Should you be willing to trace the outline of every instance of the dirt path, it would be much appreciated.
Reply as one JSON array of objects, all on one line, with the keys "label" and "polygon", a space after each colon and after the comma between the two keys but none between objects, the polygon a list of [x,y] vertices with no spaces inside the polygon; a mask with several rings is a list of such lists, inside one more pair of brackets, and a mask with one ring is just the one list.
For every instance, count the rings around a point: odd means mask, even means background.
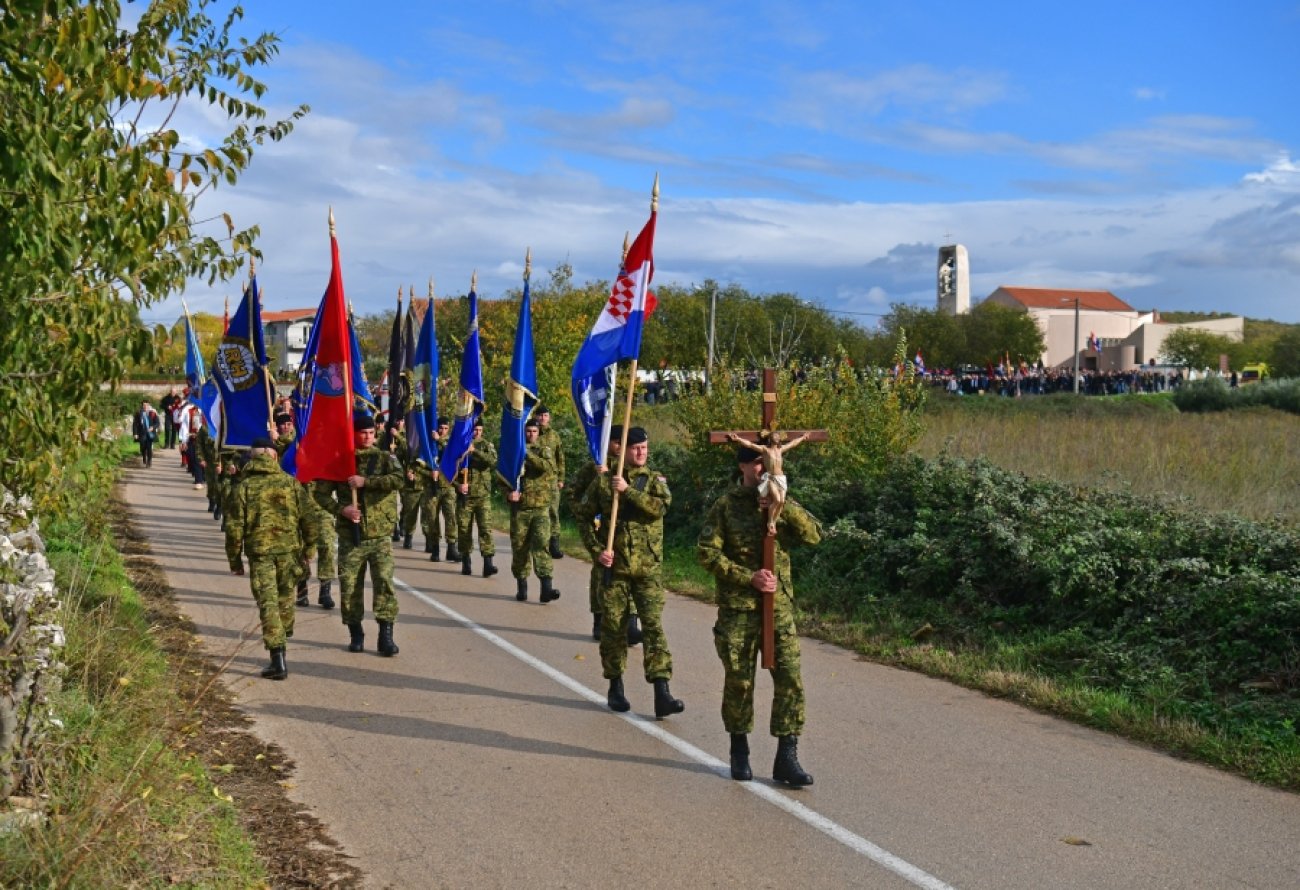
[{"label": "dirt path", "polygon": [[[323,823],[374,887],[605,887],[635,882],[648,886],[1068,888],[1125,887],[1285,887],[1300,875],[1300,799],[928,678],[875,665],[829,645],[804,641],[810,719],[800,757],[818,781],[802,793],[778,789],[767,781],[775,742],[765,734],[770,683],[760,678],[753,783],[735,783],[724,775],[727,740],[719,718],[721,671],[712,648],[713,609],[689,599],[670,597],[665,621],[675,662],[674,692],[688,703],[685,714],[655,723],[635,649],[627,680],[633,712],[625,718],[608,712],[586,604],[587,565],[569,558],[556,564],[560,602],[517,604],[508,570],[490,580],[459,575],[459,566],[428,562],[421,550],[397,551],[402,613],[397,625],[398,658],[378,658],[370,620],[365,654],[349,654],[337,610],[302,609],[289,651],[290,679],[276,684],[256,676],[264,661],[246,578],[231,577],[202,494],[162,455],[151,470],[129,469],[123,491],[156,562],[213,659],[229,659],[226,682],[259,739],[279,745],[296,766],[287,793]],[[498,541],[498,564],[509,567],[508,541]]]}]

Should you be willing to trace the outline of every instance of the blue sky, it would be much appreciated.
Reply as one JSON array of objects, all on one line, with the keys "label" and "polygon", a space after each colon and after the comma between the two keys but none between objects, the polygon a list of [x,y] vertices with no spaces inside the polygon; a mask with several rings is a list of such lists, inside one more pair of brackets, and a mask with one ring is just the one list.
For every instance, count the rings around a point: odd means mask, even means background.
[{"label": "blue sky", "polygon": [[[315,305],[328,277],[327,206],[336,212],[346,290],[361,313],[390,307],[399,287],[436,280],[439,293],[463,292],[477,269],[481,295],[495,297],[518,285],[526,247],[542,272],[567,259],[579,281],[613,276],[624,232],[643,225],[656,171],[661,189],[655,281],[691,284],[710,278],[761,293],[787,291],[870,324],[894,302],[934,305],[936,249],[946,242],[967,245],[976,301],[1001,285],[1107,288],[1138,308],[1217,310],[1300,323],[1300,1],[1057,4],[874,2],[521,3],[275,2],[248,3],[246,30],[279,32],[283,54],[263,72],[272,113],[306,101],[313,110],[287,141],[262,149],[237,189],[219,189],[202,208],[229,210],[240,225],[260,223],[265,259],[259,271],[269,309]],[[195,284],[185,294],[192,309],[216,311],[236,287]],[[192,145],[214,140],[218,123],[194,106],[180,124]],[[145,314],[167,321],[176,299]]]}]

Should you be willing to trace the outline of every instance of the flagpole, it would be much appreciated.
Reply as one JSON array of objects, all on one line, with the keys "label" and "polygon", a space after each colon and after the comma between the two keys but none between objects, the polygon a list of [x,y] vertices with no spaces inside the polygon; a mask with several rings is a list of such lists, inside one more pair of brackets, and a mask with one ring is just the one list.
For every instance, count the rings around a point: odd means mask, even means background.
[{"label": "flagpole", "polygon": [[[628,390],[625,405],[625,416],[620,438],[620,450],[616,476],[621,477],[624,469],[633,402],[636,388],[639,356],[631,358]],[[618,491],[610,482],[613,493],[607,540],[606,550],[612,553],[620,501]],[[659,192],[659,178],[656,172],[652,193],[651,209],[652,217],[657,211]],[[612,580],[612,565],[604,568],[604,579],[607,584]],[[643,284],[648,289],[649,281]]]}]

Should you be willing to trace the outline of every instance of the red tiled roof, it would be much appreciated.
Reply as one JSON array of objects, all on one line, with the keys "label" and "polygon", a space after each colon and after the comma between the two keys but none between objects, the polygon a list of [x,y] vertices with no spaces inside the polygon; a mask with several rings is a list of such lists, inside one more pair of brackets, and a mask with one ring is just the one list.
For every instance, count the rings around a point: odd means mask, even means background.
[{"label": "red tiled roof", "polygon": [[292,309],[276,312],[262,311],[262,320],[264,324],[278,322],[291,322],[306,319],[311,319],[315,317],[316,312],[316,308],[306,308],[302,309]]},{"label": "red tiled roof", "polygon": [[1003,286],[998,289],[1027,307],[1036,308],[1061,308],[1067,302],[1071,304],[1078,298],[1080,308],[1101,311],[1137,311],[1109,291],[1050,288],[1037,288],[1010,286]]}]

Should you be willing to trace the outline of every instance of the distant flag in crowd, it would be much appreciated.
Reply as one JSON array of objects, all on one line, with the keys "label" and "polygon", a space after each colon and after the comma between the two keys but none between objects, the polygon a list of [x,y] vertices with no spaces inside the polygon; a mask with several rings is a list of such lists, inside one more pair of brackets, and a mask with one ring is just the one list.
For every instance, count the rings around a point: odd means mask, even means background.
[{"label": "distant flag in crowd", "polygon": [[1101,344],[1099,339],[1094,332],[1090,332],[1088,342],[1089,348],[1094,352],[1099,354],[1101,351]]},{"label": "distant flag in crowd", "polygon": [[214,365],[224,416],[222,444],[230,447],[247,448],[257,438],[266,436],[272,409],[266,375],[268,360],[264,342],[260,303],[256,278],[253,274],[219,347]]},{"label": "distant flag in crowd", "polygon": [[306,412],[307,422],[299,432],[296,466],[296,477],[303,482],[318,480],[343,482],[356,471],[352,417],[353,411],[352,334],[344,293],[333,215],[330,211],[331,274],[313,329],[314,351],[304,361],[311,374]]},{"label": "distant flag in crowd", "polygon": [[914,364],[917,375],[925,376],[926,372],[925,364],[920,349],[918,349],[914,359]]},{"label": "distant flag in crowd", "polygon": [[612,406],[614,370],[618,361],[636,359],[639,355],[644,321],[654,310],[657,300],[649,288],[653,275],[653,244],[657,212],[652,209],[649,220],[628,250],[608,300],[576,357],[572,372],[571,392],[593,459],[600,463],[604,462],[607,451]]},{"label": "distant flag in crowd", "polygon": [[407,319],[403,312],[402,288],[398,288],[397,306],[390,333],[388,363],[385,374],[388,383],[387,418],[391,422],[404,416],[406,396],[402,374],[405,369],[403,363],[403,329]]},{"label": "distant flag in crowd", "polygon": [[439,467],[444,477],[449,480],[455,476],[472,440],[473,424],[482,411],[484,398],[478,317],[478,302],[475,273],[473,277],[469,294],[469,331],[464,345],[460,376],[460,392],[453,425],[446,441],[442,445]]},{"label": "distant flag in crowd", "polygon": [[353,407],[355,412],[365,415],[374,415],[378,410],[378,402],[372,394],[365,375],[363,358],[350,309],[346,315],[350,354],[351,387],[353,394]]},{"label": "distant flag in crowd", "polygon": [[430,280],[428,307],[420,327],[411,362],[410,381],[411,403],[407,417],[407,443],[409,453],[416,455],[429,468],[437,467],[437,454],[430,435],[437,417],[437,383],[439,375],[439,357],[437,349],[432,279]]},{"label": "distant flag in crowd", "polygon": [[196,332],[186,303],[182,300],[186,338],[186,355],[185,360],[186,382],[188,390],[196,393],[207,378],[207,374],[198,341]]},{"label": "distant flag in crowd", "polygon": [[524,279],[510,373],[505,386],[505,403],[503,407],[497,469],[500,474],[517,492],[522,474],[526,451],[525,424],[538,402],[536,364],[531,322],[531,304],[529,280],[531,271],[531,251],[526,254]]}]

